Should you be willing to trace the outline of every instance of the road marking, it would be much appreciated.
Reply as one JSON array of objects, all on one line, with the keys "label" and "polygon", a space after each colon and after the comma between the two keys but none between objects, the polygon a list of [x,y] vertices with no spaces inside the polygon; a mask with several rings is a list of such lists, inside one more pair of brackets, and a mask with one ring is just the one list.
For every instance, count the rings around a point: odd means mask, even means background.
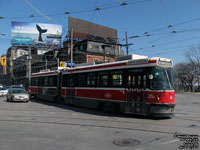
[{"label": "road marking", "polygon": [[137,148],[139,149],[135,149],[138,150],[144,150],[146,148]]},{"label": "road marking", "polygon": [[163,145],[176,142],[180,140],[173,140],[171,141],[166,142],[159,144],[162,145]]}]

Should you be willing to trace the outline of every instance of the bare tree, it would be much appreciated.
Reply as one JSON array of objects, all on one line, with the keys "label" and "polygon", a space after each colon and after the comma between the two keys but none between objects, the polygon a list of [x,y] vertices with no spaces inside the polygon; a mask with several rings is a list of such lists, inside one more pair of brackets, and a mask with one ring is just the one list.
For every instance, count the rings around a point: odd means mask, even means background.
[{"label": "bare tree", "polygon": [[179,90],[188,91],[190,90],[192,93],[193,89],[193,85],[195,82],[195,74],[196,74],[194,70],[194,66],[192,64],[188,63],[178,63],[180,64],[176,64],[173,69],[174,77],[174,81],[176,89],[176,90],[181,91]]},{"label": "bare tree", "polygon": [[198,88],[200,85],[200,45],[199,45],[196,47],[192,46],[187,52],[186,50],[186,58],[188,59],[188,63],[192,65],[193,71],[195,74],[194,80],[197,81],[194,83],[198,83]]}]

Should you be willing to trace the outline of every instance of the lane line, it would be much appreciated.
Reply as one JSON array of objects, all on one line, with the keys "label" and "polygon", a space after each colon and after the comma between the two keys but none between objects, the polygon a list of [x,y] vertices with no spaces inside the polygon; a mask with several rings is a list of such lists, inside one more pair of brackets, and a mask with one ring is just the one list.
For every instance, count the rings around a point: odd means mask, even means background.
[{"label": "lane line", "polygon": [[173,140],[171,141],[166,142],[159,144],[162,145],[163,145],[176,142],[180,140]]}]

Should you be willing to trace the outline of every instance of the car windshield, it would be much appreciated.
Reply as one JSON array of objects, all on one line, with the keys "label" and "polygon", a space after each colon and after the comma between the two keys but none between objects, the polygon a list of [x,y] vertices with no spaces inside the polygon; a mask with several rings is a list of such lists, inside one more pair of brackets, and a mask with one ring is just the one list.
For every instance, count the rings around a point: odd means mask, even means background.
[{"label": "car windshield", "polygon": [[12,87],[10,86],[6,86],[3,88],[9,89]]},{"label": "car windshield", "polygon": [[150,86],[152,90],[172,90],[174,89],[173,80],[172,71],[171,69],[159,68],[153,68],[151,72],[151,73],[153,76],[153,77],[150,82]]},{"label": "car windshield", "polygon": [[0,90],[8,90],[5,88],[0,88]]},{"label": "car windshield", "polygon": [[27,93],[23,90],[15,89],[11,92],[16,94],[20,93],[18,94],[22,93],[21,94]]}]

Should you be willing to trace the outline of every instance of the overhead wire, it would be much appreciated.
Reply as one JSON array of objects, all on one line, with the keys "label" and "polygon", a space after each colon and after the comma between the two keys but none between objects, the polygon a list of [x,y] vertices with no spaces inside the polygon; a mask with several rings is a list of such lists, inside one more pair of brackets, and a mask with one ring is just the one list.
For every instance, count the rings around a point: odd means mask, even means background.
[{"label": "overhead wire", "polygon": [[[53,16],[64,15],[71,14],[82,13],[100,11],[100,10],[109,9],[122,6],[135,4],[147,2],[151,1],[153,0],[145,0],[139,1],[133,0],[135,1],[131,2],[126,1],[120,4],[119,6],[119,2],[117,3],[113,3],[102,5],[98,7],[92,8],[87,9],[78,11],[72,11],[67,13],[67,11],[64,13],[60,13],[50,14],[44,15],[47,16]],[[166,27],[160,28],[153,30],[152,30],[147,33],[150,33],[160,31],[166,29],[168,29],[172,27],[178,26],[189,23],[199,20],[200,20],[200,17],[196,18],[188,20],[172,25],[170,24]],[[159,41],[168,37],[171,36],[170,33],[156,33],[158,34],[150,34],[150,36],[163,35],[167,35],[167,36],[162,37],[158,39],[152,41],[150,42],[154,42]],[[19,17],[9,17],[11,18],[3,17],[1,15],[0,20],[13,19],[31,18],[36,17],[41,17],[43,16],[39,16],[33,15],[35,16]],[[181,31],[176,31],[176,33],[193,32],[199,32],[199,30],[193,29],[189,30]],[[141,48],[140,47],[140,51],[142,49],[146,49],[151,47],[152,49],[152,46],[147,47]],[[141,37],[145,37],[148,35],[140,34],[144,36],[138,36]],[[167,44],[174,43],[174,42],[170,42],[168,43],[164,43]],[[159,44],[161,45],[156,45],[157,48],[157,46],[161,46],[164,44]],[[27,1],[29,0],[24,0]],[[133,37],[128,37],[131,38]],[[180,42],[183,40],[179,41]],[[170,34],[168,35],[166,34]],[[174,41],[176,42],[178,41]]]},{"label": "overhead wire", "polygon": [[189,23],[199,20],[200,20],[200,17],[194,19],[192,19],[182,22],[172,25],[170,24],[166,27],[164,27],[156,29],[150,31],[139,34],[137,34],[137,37],[134,37],[134,35],[128,38],[134,38],[141,37],[145,35],[145,33],[147,34],[148,33],[149,34],[153,32],[162,31],[160,30],[168,29],[173,27],[178,26]]},{"label": "overhead wire", "polygon": [[[199,39],[200,37],[200,36],[195,36],[197,37],[193,37],[184,39],[171,42],[165,43],[163,43],[155,46],[158,47],[168,45],[177,43],[186,41],[190,40]],[[142,51],[140,50],[144,51],[146,49],[152,48],[152,46],[146,46],[148,47],[140,48],[139,48],[135,50],[139,50]]]},{"label": "overhead wire", "polygon": [[[47,17],[55,16],[59,16],[72,14],[85,13],[99,10],[112,9],[110,8],[120,7],[124,5],[132,5],[142,3],[149,2],[153,0],[134,0],[133,2],[129,2],[123,3],[119,5],[119,3],[114,3],[107,5],[109,4],[99,6],[99,7],[94,8],[90,8],[82,10],[69,11],[63,11],[62,13],[46,14],[44,15]],[[0,19],[23,19],[27,18],[40,17],[45,17],[41,15],[35,15],[31,14],[30,16],[24,16],[12,17],[8,17],[0,16]],[[24,0],[27,1],[29,0]]]}]

